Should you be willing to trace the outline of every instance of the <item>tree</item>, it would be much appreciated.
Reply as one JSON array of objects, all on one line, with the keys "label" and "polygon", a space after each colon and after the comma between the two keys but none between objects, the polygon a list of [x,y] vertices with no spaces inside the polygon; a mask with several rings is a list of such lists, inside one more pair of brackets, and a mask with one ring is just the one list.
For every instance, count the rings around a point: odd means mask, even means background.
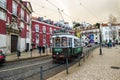
[{"label": "tree", "polygon": [[109,16],[108,23],[113,24],[117,23],[117,19],[114,15],[110,14]]},{"label": "tree", "polygon": [[73,26],[73,28],[75,28],[81,25],[79,24],[81,23],[75,23]]}]

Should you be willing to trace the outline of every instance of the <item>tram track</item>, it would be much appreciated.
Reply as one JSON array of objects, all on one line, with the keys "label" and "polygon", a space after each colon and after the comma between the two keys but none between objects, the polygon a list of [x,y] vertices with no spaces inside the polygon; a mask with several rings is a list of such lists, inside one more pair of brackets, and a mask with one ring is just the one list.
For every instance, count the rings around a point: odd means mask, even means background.
[{"label": "tram track", "polygon": [[[44,79],[46,79],[66,69],[66,65],[64,64],[54,64],[52,61],[52,57],[50,56],[42,58],[40,58],[33,59],[22,61],[21,61],[9,63],[2,67],[0,67],[0,80],[39,80],[40,78],[40,66],[44,67],[43,68],[43,72],[44,76],[43,74]],[[74,64],[79,60],[77,59],[75,59],[75,60],[69,63],[69,67]],[[85,51],[89,50],[89,48],[85,48],[84,47],[83,52],[87,52]]]}]

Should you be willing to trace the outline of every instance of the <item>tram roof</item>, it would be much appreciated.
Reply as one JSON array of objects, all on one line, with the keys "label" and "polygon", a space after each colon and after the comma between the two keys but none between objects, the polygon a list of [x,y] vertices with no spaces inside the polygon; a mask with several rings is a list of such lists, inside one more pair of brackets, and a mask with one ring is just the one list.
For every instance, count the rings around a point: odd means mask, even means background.
[{"label": "tram roof", "polygon": [[53,38],[56,37],[69,37],[79,39],[79,38],[69,33],[57,33],[52,36]]}]

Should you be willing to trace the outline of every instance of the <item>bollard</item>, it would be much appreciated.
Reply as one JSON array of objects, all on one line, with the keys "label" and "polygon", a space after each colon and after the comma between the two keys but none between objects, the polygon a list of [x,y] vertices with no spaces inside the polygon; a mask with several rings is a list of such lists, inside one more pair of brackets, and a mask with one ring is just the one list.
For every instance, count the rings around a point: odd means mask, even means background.
[{"label": "bollard", "polygon": [[41,65],[40,70],[40,80],[43,80],[43,67]]},{"label": "bollard", "polygon": [[68,75],[68,56],[66,59],[66,72]]},{"label": "bollard", "polygon": [[21,54],[20,50],[17,50],[17,54],[18,60],[19,58],[21,55]]},{"label": "bollard", "polygon": [[79,67],[80,65],[80,61],[81,57],[79,53]]},{"label": "bollard", "polygon": [[46,48],[46,55],[48,55],[48,48]]},{"label": "bollard", "polygon": [[30,54],[32,58],[32,49],[30,49]]}]

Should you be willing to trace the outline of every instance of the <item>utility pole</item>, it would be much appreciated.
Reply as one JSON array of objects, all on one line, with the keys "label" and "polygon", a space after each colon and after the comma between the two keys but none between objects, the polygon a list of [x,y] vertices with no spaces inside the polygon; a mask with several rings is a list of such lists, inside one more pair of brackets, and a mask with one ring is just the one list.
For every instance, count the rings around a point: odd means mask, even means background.
[{"label": "utility pole", "polygon": [[100,23],[96,23],[97,28],[98,26],[99,32],[100,44],[100,55],[102,55],[102,35],[100,27]]}]

